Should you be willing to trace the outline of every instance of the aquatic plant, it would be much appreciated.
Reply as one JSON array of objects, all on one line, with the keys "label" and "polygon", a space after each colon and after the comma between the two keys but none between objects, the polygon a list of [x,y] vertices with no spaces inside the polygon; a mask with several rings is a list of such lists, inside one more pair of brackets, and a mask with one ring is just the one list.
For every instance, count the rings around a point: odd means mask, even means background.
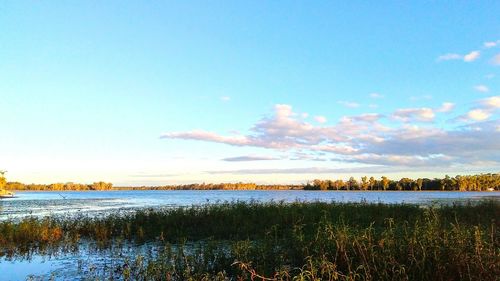
[{"label": "aquatic plant", "polygon": [[402,204],[394,205],[359,203],[346,204],[328,203],[238,202],[170,209],[153,209],[98,218],[82,217],[77,219],[51,218],[39,219],[33,218],[0,223],[0,254],[13,256],[36,252],[63,250],[72,251],[82,240],[95,243],[97,251],[104,251],[124,241],[138,245],[148,244],[154,254],[131,256],[128,260],[105,273],[98,271],[101,279],[114,278],[129,280],[225,280],[229,279],[248,280],[495,280],[500,274],[500,248],[498,218],[500,214],[500,204],[496,201],[485,201],[478,203],[443,205],[422,208],[416,205]]}]

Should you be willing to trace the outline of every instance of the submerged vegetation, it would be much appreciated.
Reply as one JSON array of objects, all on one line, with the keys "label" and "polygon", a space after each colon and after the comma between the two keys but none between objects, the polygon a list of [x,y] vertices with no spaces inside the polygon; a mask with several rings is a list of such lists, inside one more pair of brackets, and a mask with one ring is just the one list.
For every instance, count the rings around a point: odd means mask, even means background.
[{"label": "submerged vegetation", "polygon": [[446,176],[442,179],[436,178],[432,179],[424,178],[413,179],[407,178],[402,178],[399,180],[392,180],[384,176],[379,179],[372,177],[363,176],[359,181],[353,177],[346,181],[341,179],[333,180],[321,180],[317,179],[302,185],[260,185],[253,183],[222,183],[214,184],[210,183],[177,185],[126,187],[113,187],[112,183],[100,182],[95,182],[91,184],[65,183],[43,184],[25,184],[18,182],[7,182],[5,188],[9,190],[43,190],[52,191],[75,190],[110,190],[114,189],[127,190],[356,190],[365,191],[369,190],[386,191],[489,191],[500,190],[500,174],[488,173],[487,174],[471,175],[458,175],[454,177]]},{"label": "submerged vegetation", "polygon": [[9,257],[74,250],[85,241],[103,252],[118,244],[148,245],[156,250],[130,257],[123,264],[117,265],[99,278],[134,280],[295,280],[495,280],[500,274],[500,249],[499,230],[500,204],[497,200],[474,203],[423,207],[407,204],[392,205],[360,203],[339,204],[335,203],[238,202],[169,209],[154,209],[106,216],[100,218],[82,217],[75,219],[49,217],[44,219],[28,218],[18,221],[0,221],[0,256]]}]

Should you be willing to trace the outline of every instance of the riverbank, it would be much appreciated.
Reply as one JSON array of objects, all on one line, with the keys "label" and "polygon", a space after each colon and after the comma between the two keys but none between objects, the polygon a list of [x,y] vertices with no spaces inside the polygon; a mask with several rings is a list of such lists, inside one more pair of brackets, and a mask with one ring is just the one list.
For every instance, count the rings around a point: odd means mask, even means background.
[{"label": "riverbank", "polygon": [[410,204],[324,203],[277,203],[239,202],[168,209],[143,210],[126,214],[115,214],[100,218],[81,217],[74,219],[54,218],[48,217],[43,219],[31,218],[15,221],[0,222],[0,255],[10,257],[74,249],[83,241],[90,241],[103,251],[123,242],[134,245],[155,244],[155,254],[131,256],[126,264],[120,264],[111,270],[125,279],[161,279],[167,275],[177,280],[227,277],[249,279],[264,276],[273,280],[290,280],[294,277],[303,277],[305,281],[317,278],[324,280],[458,280],[476,279],[493,280],[500,274],[500,251],[499,231],[500,203],[496,201],[484,201],[473,204],[460,204],[425,207]]}]

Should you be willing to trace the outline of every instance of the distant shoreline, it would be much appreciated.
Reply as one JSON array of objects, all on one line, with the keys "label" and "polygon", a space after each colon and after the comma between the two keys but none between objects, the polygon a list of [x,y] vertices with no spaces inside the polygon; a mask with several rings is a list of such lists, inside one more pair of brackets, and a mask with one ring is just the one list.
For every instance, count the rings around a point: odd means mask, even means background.
[{"label": "distant shoreline", "polygon": [[38,184],[26,184],[18,182],[7,182],[4,188],[6,190],[21,191],[25,190],[32,191],[91,191],[124,190],[210,190],[310,190],[333,191],[487,191],[500,191],[500,174],[488,173],[487,174],[469,175],[458,175],[454,177],[447,176],[433,179],[425,178],[412,179],[404,177],[398,180],[393,180],[383,176],[379,179],[371,177],[364,176],[358,179],[351,177],[347,180],[338,179],[334,180],[322,180],[316,179],[303,184],[258,184],[249,182],[225,183],[198,183],[178,185],[146,186],[137,186],[133,187],[121,186],[114,187],[112,183],[100,181],[89,184],[74,183],[70,182],[66,183]]},{"label": "distant shoreline", "polygon": [[[26,189],[20,190],[8,190],[16,193],[19,192],[41,192],[39,193],[48,192],[72,192],[76,191],[87,192],[105,192],[112,191],[110,192],[127,191],[303,191],[326,192],[409,192],[407,193],[416,192],[444,192],[442,193],[451,192],[500,192],[500,190],[317,190],[295,189],[146,189],[116,188],[111,189],[103,190],[30,190]],[[4,197],[7,198],[13,198],[11,197]]]}]

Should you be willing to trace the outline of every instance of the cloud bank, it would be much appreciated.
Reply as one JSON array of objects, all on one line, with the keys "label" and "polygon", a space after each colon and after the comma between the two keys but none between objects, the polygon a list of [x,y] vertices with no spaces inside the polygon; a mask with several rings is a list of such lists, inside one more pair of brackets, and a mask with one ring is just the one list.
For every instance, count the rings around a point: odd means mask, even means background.
[{"label": "cloud bank", "polygon": [[[500,96],[495,96],[478,100],[473,108],[465,114],[453,119],[455,126],[451,128],[440,127],[434,122],[438,114],[448,114],[454,109],[454,104],[450,102],[443,103],[440,108],[407,108],[395,110],[392,114],[384,115],[376,113],[369,113],[341,118],[336,124],[326,126],[326,118],[315,124],[304,121],[300,114],[293,111],[292,106],[284,104],[275,105],[273,114],[258,121],[244,134],[223,135],[203,130],[164,133],[161,137],[167,139],[199,140],[237,146],[255,147],[290,153],[289,159],[316,160],[333,160],[342,162],[385,166],[390,167],[442,167],[483,165],[487,163],[496,166],[500,164],[500,120],[493,118],[500,107]],[[275,158],[258,156],[240,156],[222,159],[226,161],[243,161],[276,160]]]}]

